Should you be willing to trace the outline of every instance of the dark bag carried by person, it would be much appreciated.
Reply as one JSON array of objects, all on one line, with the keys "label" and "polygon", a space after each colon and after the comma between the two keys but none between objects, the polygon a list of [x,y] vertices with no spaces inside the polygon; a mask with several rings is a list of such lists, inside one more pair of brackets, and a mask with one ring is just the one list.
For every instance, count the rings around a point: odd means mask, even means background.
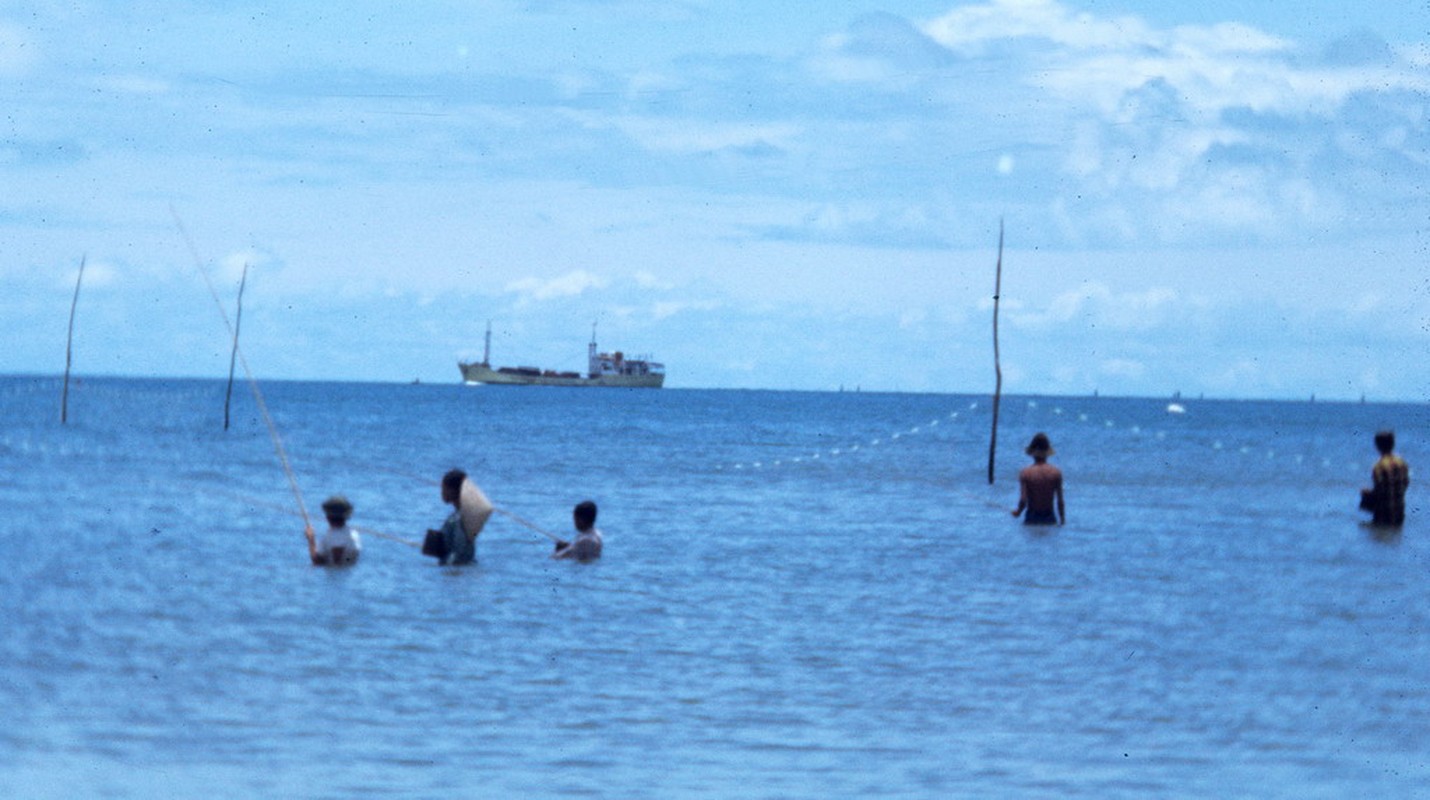
[{"label": "dark bag carried by person", "polygon": [[1359,510],[1374,512],[1376,500],[1376,495],[1374,489],[1362,489],[1360,495]]},{"label": "dark bag carried by person", "polygon": [[441,531],[429,529],[424,540],[421,551],[423,555],[434,557],[440,559],[446,558],[449,554],[446,539]]}]

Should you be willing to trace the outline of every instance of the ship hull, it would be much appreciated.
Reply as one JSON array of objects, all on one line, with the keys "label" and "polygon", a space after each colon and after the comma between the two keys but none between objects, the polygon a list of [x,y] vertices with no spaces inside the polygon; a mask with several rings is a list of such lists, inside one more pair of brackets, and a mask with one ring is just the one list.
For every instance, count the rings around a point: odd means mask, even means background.
[{"label": "ship hull", "polygon": [[495,370],[486,365],[478,364],[458,363],[465,383],[496,385],[520,385],[630,388],[662,388],[664,374],[628,375],[601,375],[594,377],[569,377],[553,375],[536,375]]}]

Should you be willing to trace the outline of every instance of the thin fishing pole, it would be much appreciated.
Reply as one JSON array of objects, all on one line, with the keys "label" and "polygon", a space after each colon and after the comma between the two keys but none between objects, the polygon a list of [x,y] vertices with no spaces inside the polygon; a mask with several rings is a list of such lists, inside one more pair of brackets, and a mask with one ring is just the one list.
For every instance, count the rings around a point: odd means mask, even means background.
[{"label": "thin fishing pole", "polygon": [[268,428],[273,445],[289,483],[305,525],[305,532],[311,529],[311,522],[297,481],[282,443],[281,437],[269,411],[258,384],[254,377],[244,354],[237,344],[237,333],[206,270],[194,244],[176,210],[171,205],[170,210],[179,233],[185,243],[225,325],[235,342],[234,351],[249,383],[253,395]]}]

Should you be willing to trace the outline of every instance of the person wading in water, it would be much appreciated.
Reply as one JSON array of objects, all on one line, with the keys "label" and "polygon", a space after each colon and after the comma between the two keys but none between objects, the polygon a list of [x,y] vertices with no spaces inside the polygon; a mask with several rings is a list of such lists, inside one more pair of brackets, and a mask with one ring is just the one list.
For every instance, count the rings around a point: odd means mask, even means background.
[{"label": "person wading in water", "polygon": [[[1063,490],[1063,477],[1059,468],[1047,463],[1047,458],[1055,453],[1046,434],[1039,432],[1032,439],[1025,451],[1035,462],[1019,473],[1020,495],[1017,507],[1011,512],[1015,518],[1026,510],[1024,524],[1037,525],[1066,524]],[[1054,502],[1056,506],[1056,516],[1054,512]]]}]

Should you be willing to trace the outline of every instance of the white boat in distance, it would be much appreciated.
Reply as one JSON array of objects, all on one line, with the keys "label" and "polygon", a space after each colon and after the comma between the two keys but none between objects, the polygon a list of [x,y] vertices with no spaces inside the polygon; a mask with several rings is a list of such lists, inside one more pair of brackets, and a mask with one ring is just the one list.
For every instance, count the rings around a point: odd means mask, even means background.
[{"label": "white boat in distance", "polygon": [[584,376],[576,372],[561,372],[525,366],[492,368],[490,364],[491,327],[489,322],[486,333],[483,360],[478,363],[458,362],[464,382],[471,384],[614,387],[625,388],[662,388],[664,379],[664,365],[644,358],[626,358],[622,352],[600,353],[597,348],[594,325],[591,341],[588,346],[588,373]]}]

